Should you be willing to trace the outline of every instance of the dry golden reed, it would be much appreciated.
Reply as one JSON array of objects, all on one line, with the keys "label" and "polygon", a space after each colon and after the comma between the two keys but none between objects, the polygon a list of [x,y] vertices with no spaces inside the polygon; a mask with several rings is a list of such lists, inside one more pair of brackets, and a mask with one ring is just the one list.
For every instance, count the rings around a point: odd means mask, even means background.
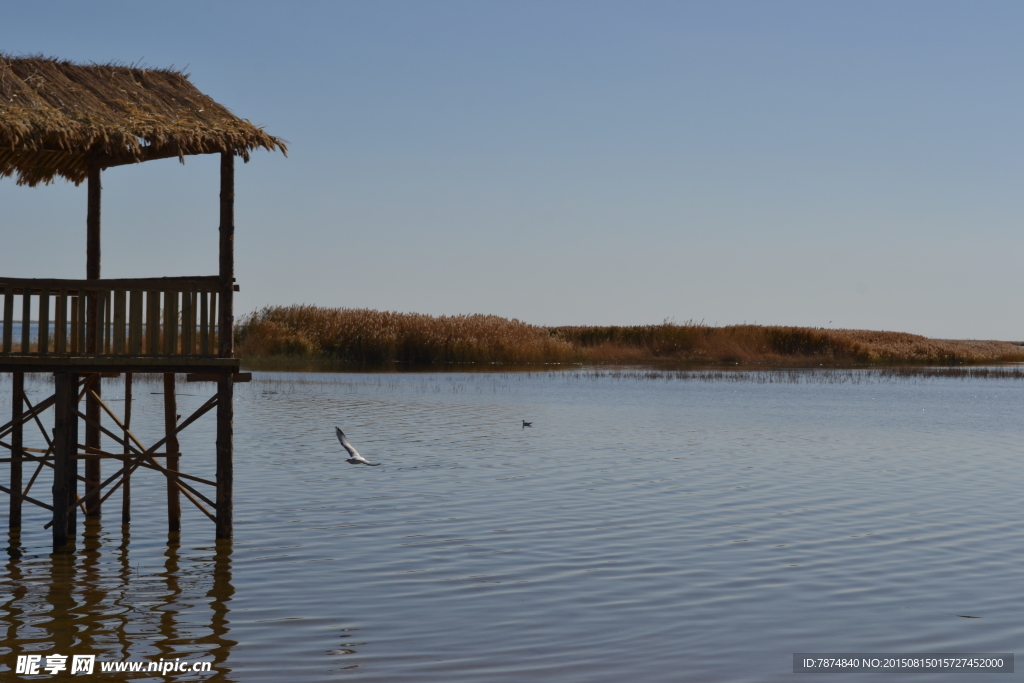
[{"label": "dry golden reed", "polygon": [[713,327],[693,322],[638,326],[578,326],[544,327],[490,315],[435,316],[361,309],[338,309],[296,305],[264,308],[242,319],[236,330],[238,354],[251,358],[284,357],[333,360],[362,365],[474,363],[535,364],[556,363],[719,363],[860,365],[875,364],[928,364],[941,365],[1024,362],[1024,348],[1011,342],[932,339],[907,333],[751,325]]},{"label": "dry golden reed", "polygon": [[242,356],[301,356],[326,358],[367,365],[401,362],[415,364],[460,363],[507,363],[522,364],[572,361],[575,351],[572,345],[547,333],[546,329],[518,321],[487,315],[434,316],[360,309],[334,309],[300,305],[284,307],[267,307],[243,319],[237,330],[238,347]]}]

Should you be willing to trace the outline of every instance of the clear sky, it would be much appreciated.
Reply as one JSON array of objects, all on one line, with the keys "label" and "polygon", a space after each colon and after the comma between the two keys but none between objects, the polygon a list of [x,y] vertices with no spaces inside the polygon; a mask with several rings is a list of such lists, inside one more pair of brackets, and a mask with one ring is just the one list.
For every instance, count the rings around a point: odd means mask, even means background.
[{"label": "clear sky", "polygon": [[[0,50],[101,62],[113,60],[186,68],[200,90],[291,144],[288,157],[261,152],[237,171],[237,304],[243,313],[267,304],[309,303],[442,314],[492,313],[540,324],[635,324],[693,320],[722,324],[746,322],[903,330],[939,337],[1024,340],[1024,234],[1024,4],[1017,2],[493,2],[0,2]],[[104,174],[103,275],[108,277],[213,274],[217,271],[217,160],[211,156],[111,169]],[[60,181],[48,187],[24,188],[0,180],[0,273],[23,277],[85,277],[85,188]]]}]

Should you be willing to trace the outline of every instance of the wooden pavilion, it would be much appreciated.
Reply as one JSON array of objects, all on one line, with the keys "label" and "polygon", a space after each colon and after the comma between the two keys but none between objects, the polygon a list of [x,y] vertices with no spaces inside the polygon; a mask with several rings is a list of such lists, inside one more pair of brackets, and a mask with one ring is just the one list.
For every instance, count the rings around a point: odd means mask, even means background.
[{"label": "wooden pavilion", "polygon": [[[233,353],[234,231],[234,157],[247,161],[255,149],[287,151],[284,143],[201,93],[181,71],[115,65],[81,64],[40,57],[15,58],[0,53],[0,178],[15,176],[18,184],[33,186],[60,178],[87,185],[87,247],[85,280],[0,278],[3,310],[0,372],[12,374],[12,419],[0,427],[0,447],[9,450],[10,486],[0,488],[10,495],[9,531],[20,534],[22,502],[50,509],[54,550],[73,543],[79,509],[87,516],[99,517],[102,503],[117,489],[123,490],[122,523],[130,521],[130,477],[139,467],[159,471],[167,480],[169,531],[180,531],[180,495],[184,495],[215,523],[217,539],[232,537],[233,383],[246,380]],[[101,279],[101,173],[107,168],[151,160],[200,154],[220,154],[219,274],[207,276],[121,279]],[[147,447],[130,430],[132,373],[164,373],[165,436]],[[177,434],[216,407],[216,482],[181,472]],[[217,381],[217,393],[180,423],[176,416],[175,374],[185,374],[189,381]],[[25,372],[54,373],[54,395],[33,405],[24,392]],[[125,375],[125,410],[119,417],[102,398],[101,378]],[[53,473],[52,501],[48,503],[29,494],[44,467]],[[35,422],[48,445],[46,449],[24,447],[23,428]],[[39,417],[51,407],[55,410],[51,437]],[[116,470],[104,478],[102,468],[106,460]],[[213,499],[201,492],[202,484],[214,488]],[[26,483],[23,466],[35,466]],[[79,442],[79,424],[84,421],[84,443]],[[103,448],[103,435],[117,447]],[[84,476],[79,474],[78,461],[84,461]],[[35,336],[29,318],[37,317]]]}]

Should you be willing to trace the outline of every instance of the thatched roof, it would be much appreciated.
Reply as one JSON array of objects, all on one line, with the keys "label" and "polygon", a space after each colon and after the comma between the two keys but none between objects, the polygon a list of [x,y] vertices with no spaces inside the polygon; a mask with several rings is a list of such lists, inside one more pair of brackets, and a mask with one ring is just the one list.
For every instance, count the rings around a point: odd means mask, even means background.
[{"label": "thatched roof", "polygon": [[287,152],[284,142],[234,114],[197,89],[181,71],[98,64],[81,64],[40,57],[15,58],[0,52],[0,178],[17,174],[18,184],[34,185],[62,177],[78,184],[86,179],[90,165],[108,167],[154,159],[230,151],[248,161],[250,152],[258,148]]}]

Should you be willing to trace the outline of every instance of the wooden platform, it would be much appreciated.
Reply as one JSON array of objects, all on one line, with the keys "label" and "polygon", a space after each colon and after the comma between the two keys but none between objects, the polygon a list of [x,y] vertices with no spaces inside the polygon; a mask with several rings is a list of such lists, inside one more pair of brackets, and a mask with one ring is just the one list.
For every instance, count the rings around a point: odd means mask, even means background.
[{"label": "wooden platform", "polygon": [[105,356],[63,356],[32,354],[28,355],[0,355],[0,372],[93,373],[121,373],[125,372],[144,373],[200,373],[235,374],[239,372],[240,360],[231,358],[177,356],[161,357]]}]

